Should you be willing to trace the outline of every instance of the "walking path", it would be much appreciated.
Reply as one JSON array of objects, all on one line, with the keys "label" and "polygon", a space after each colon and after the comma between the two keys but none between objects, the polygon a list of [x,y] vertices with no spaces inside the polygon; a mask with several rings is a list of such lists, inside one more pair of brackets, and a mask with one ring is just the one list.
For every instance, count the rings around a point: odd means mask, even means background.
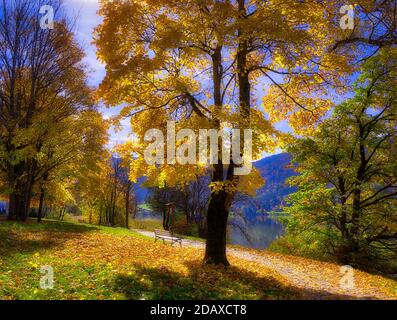
[{"label": "walking path", "polygon": [[[292,285],[313,293],[309,298],[320,299],[326,299],[336,295],[352,299],[390,299],[390,297],[378,288],[364,281],[365,284],[360,285],[362,281],[354,281],[354,287],[347,289],[342,288],[339,282],[342,277],[341,270],[334,264],[316,261],[311,261],[307,259],[274,253],[264,250],[256,253],[251,251],[238,248],[228,247],[227,253],[236,257],[250,261],[256,262],[278,273],[290,281]],[[203,249],[206,245],[202,242],[188,239],[183,239],[183,246],[199,248]],[[143,235],[154,238],[154,232],[142,230],[132,230]],[[354,276],[361,274],[361,272],[355,272]],[[308,267],[308,260],[310,262]]]}]

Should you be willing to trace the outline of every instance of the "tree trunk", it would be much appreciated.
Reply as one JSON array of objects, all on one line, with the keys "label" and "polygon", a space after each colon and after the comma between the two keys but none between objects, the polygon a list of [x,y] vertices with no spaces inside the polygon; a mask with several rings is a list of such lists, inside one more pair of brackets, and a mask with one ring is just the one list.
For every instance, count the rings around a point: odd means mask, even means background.
[{"label": "tree trunk", "polygon": [[62,207],[61,207],[60,211],[59,220],[62,221],[64,220],[64,218],[66,211],[66,206]]},{"label": "tree trunk", "polygon": [[[211,196],[207,213],[207,229],[206,248],[204,262],[206,264],[216,264],[229,265],[226,254],[227,221],[231,204],[226,204],[228,195],[223,191],[211,194]],[[221,88],[223,68],[222,65],[222,47],[218,47],[212,56],[213,68],[214,100],[216,106],[220,109],[222,108],[222,99]],[[218,149],[218,164],[214,166],[212,182],[224,182],[224,169],[221,152]],[[218,130],[220,129],[220,124],[218,120],[215,125]],[[221,148],[221,144],[219,144],[219,148]],[[229,169],[232,168],[230,164]]]},{"label": "tree trunk", "polygon": [[28,181],[26,181],[26,184],[20,181],[22,175],[24,171],[24,165],[20,163],[21,164],[15,165],[9,165],[8,172],[8,181],[10,186],[12,186],[12,190],[9,195],[9,205],[8,220],[18,220],[22,221],[26,220],[27,216],[26,207],[28,206],[25,202],[27,199],[26,191],[28,190],[27,185]]},{"label": "tree trunk", "polygon": [[9,199],[8,216],[8,220],[15,220],[17,215],[17,211],[18,211],[17,207],[18,201],[17,196],[14,192],[9,194]]},{"label": "tree trunk", "polygon": [[38,215],[37,222],[40,223],[41,223],[42,219],[43,205],[44,201],[45,191],[44,187],[42,185],[40,192],[39,206],[38,211]]},{"label": "tree trunk", "polygon": [[[222,191],[216,194],[212,194],[208,210],[207,223],[207,237],[206,246],[205,263],[211,263],[227,265],[229,264],[227,260],[226,253],[227,222],[230,209],[235,194]],[[239,30],[237,35],[242,39],[239,43],[237,55],[237,68],[239,92],[240,115],[245,120],[249,120],[250,113],[251,97],[251,87],[249,79],[249,72],[247,68],[248,44],[244,33]],[[222,73],[223,74],[221,50],[214,55],[213,59],[214,101],[217,106],[222,106],[223,102],[220,93]],[[220,165],[216,166],[213,178],[213,182],[224,181],[223,165],[221,160]],[[228,168],[226,180],[236,182],[238,178],[234,176],[234,168],[235,166],[232,160]],[[245,0],[239,0],[238,3],[240,15],[243,20],[246,15]],[[246,128],[247,124],[243,119],[239,124],[239,129],[242,130]],[[244,141],[244,136],[242,133],[240,136]],[[240,149],[243,150],[243,142]]]},{"label": "tree trunk", "polygon": [[99,210],[99,219],[98,224],[101,225],[102,225],[102,220],[103,208],[101,203]]},{"label": "tree trunk", "polygon": [[114,186],[111,195],[111,200],[110,217],[110,221],[109,221],[111,226],[114,226],[115,224],[116,201],[117,193],[117,184],[116,186],[117,181],[115,179],[114,184]]},{"label": "tree trunk", "polygon": [[37,218],[38,223],[41,223],[43,214],[43,208],[45,193],[45,185],[47,181],[48,177],[48,172],[46,172],[43,177],[43,181],[41,182],[40,191],[39,205],[38,214],[38,220]]},{"label": "tree trunk", "polygon": [[170,229],[169,220],[169,209],[166,207],[165,206],[163,217],[163,228],[164,230],[168,230]]},{"label": "tree trunk", "polygon": [[105,225],[110,225],[110,208],[109,204],[106,204],[105,209]]},{"label": "tree trunk", "polygon": [[44,212],[43,217],[44,218],[46,218],[50,209],[49,208],[46,204],[43,214]]},{"label": "tree trunk", "polygon": [[20,183],[20,187],[18,189],[22,191],[20,201],[21,201],[19,210],[17,213],[18,220],[22,221],[26,221],[29,215],[30,205],[32,196],[32,192],[33,186],[35,182],[35,174],[37,166],[37,161],[33,160],[24,167],[26,171],[27,175],[26,181]]},{"label": "tree trunk", "polygon": [[209,264],[216,264],[229,265],[226,255],[227,224],[230,208],[226,204],[226,199],[227,195],[223,192],[219,192],[211,197],[208,209],[207,228],[206,249],[205,254],[204,263]]},{"label": "tree trunk", "polygon": [[23,196],[16,192],[12,192],[9,196],[9,211],[8,218],[9,220],[13,220],[26,221],[28,217],[28,214],[30,206],[30,195],[26,193],[28,191],[24,190]]},{"label": "tree trunk", "polygon": [[128,230],[129,228],[129,220],[130,202],[130,186],[128,183],[126,195],[125,210],[125,226]]}]

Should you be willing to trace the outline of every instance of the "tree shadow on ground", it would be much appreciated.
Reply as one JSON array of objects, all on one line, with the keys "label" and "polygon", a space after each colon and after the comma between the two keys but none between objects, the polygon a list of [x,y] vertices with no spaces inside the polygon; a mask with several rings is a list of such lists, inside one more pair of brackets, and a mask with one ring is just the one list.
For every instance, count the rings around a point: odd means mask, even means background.
[{"label": "tree shadow on ground", "polygon": [[284,284],[274,277],[261,277],[256,274],[234,266],[228,267],[210,267],[204,266],[198,263],[188,263],[189,271],[188,275],[184,275],[164,268],[149,268],[141,266],[137,267],[132,275],[119,274],[114,278],[112,286],[114,291],[125,295],[126,299],[135,300],[141,299],[152,300],[194,300],[198,299],[209,300],[249,299],[272,300],[280,299],[284,300],[325,299],[355,299],[351,296],[336,295],[326,291],[308,290]]},{"label": "tree shadow on ground", "polygon": [[18,254],[30,254],[55,247],[62,247],[66,240],[79,237],[84,233],[97,231],[98,228],[91,226],[71,224],[66,222],[44,221],[40,224],[31,220],[24,223],[11,221],[0,221],[0,256],[2,259],[11,258]]}]

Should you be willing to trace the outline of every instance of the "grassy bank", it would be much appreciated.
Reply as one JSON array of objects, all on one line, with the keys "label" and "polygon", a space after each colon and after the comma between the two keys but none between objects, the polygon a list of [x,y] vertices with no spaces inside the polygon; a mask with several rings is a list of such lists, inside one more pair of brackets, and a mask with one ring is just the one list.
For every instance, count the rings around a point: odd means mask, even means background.
[{"label": "grassy bank", "polygon": [[[229,268],[202,266],[203,251],[198,249],[184,248],[177,248],[153,242],[153,240],[124,229],[92,226],[62,222],[46,221],[41,225],[32,221],[23,224],[3,221],[0,225],[0,299],[293,299],[301,297],[304,293],[290,286],[288,282],[276,273],[257,264],[243,260],[231,258],[233,266]],[[41,266],[51,266],[54,271],[54,288],[49,290],[40,289]]]},{"label": "grassy bank", "polygon": [[[300,299],[309,298],[325,292],[300,286],[296,287],[288,280],[277,272],[277,268],[267,268],[262,264],[230,256],[231,267],[202,266],[202,261],[204,253],[202,249],[165,245],[160,242],[155,243],[153,239],[122,228],[113,228],[63,222],[49,221],[39,224],[32,220],[25,223],[0,221],[0,299]],[[306,273],[319,273],[336,285],[340,278],[339,266],[282,254],[274,254],[267,251],[244,250],[247,254],[251,252],[271,260],[275,259],[287,267]],[[362,286],[369,284],[392,298],[397,296],[395,281],[359,271],[356,282]],[[41,270],[42,266],[51,266],[54,271],[54,288],[46,290],[40,288]],[[329,294],[329,298],[341,299],[341,296]]]}]

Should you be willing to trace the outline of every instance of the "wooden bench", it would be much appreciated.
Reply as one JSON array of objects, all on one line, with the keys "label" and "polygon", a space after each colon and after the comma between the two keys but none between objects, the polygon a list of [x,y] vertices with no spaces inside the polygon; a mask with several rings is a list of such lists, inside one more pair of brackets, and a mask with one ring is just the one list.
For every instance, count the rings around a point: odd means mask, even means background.
[{"label": "wooden bench", "polygon": [[170,231],[155,229],[155,241],[159,240],[163,240],[164,244],[166,240],[167,241],[171,241],[171,245],[172,247],[174,243],[179,243],[181,247],[182,245],[182,238],[178,237],[177,237],[170,232]]}]

